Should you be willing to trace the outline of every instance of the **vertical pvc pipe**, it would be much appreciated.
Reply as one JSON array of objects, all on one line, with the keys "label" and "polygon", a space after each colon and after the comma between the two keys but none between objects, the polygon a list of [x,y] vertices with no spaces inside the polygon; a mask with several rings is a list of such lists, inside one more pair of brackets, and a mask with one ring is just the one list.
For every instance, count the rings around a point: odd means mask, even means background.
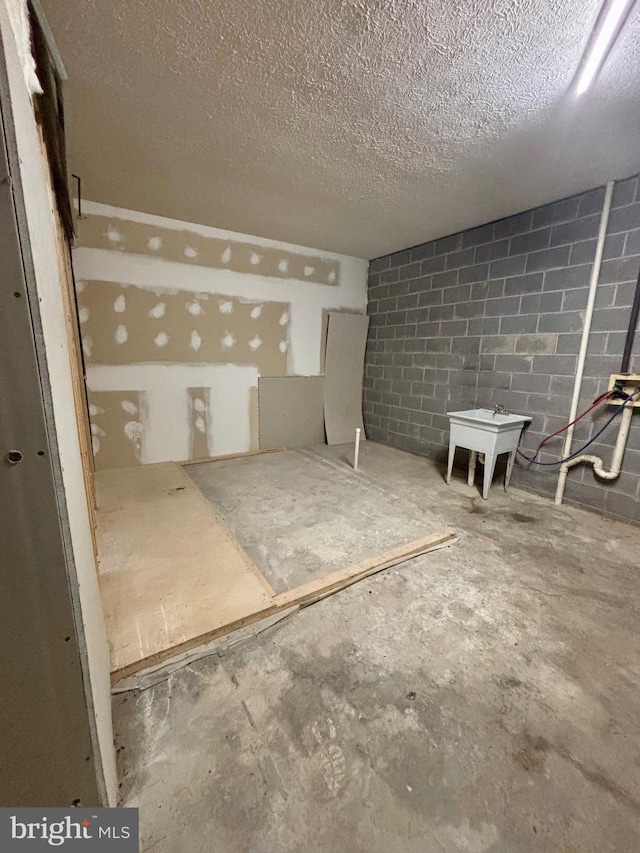
[{"label": "vertical pvc pipe", "polygon": [[361,429],[356,427],[355,434],[355,440],[354,461],[354,465],[353,463],[354,470],[358,470],[359,451],[360,445],[360,439]]},{"label": "vertical pvc pipe", "polygon": [[[615,182],[611,181],[606,184],[605,196],[602,209],[595,256],[591,272],[589,287],[589,293],[579,353],[570,411],[568,420],[573,421],[577,415],[589,339],[599,277],[607,229],[613,191]],[[558,505],[562,504],[568,472],[568,468],[562,464],[560,471],[554,503]],[[562,453],[562,459],[570,454],[574,431],[574,425],[567,430]]]},{"label": "vertical pvc pipe", "polygon": [[[630,430],[634,410],[632,402],[628,402],[622,414],[622,419],[612,459],[611,467],[608,479],[613,479],[619,476]],[[598,476],[603,476],[602,471]]]}]

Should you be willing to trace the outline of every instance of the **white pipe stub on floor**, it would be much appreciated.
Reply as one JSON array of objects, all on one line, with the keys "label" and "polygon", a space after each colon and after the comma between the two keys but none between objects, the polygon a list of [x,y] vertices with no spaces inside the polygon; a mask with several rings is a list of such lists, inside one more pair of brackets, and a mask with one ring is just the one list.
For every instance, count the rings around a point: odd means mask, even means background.
[{"label": "white pipe stub on floor", "polygon": [[355,428],[355,438],[354,461],[353,466],[354,470],[358,470],[359,453],[360,445],[361,428]]}]

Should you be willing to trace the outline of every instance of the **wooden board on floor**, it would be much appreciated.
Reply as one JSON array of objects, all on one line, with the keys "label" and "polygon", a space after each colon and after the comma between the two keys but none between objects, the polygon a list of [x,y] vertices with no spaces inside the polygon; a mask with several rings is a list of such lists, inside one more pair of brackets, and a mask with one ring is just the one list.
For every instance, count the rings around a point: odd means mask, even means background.
[{"label": "wooden board on floor", "polygon": [[143,662],[112,672],[112,684],[118,683],[144,670],[150,673],[158,668],[164,661],[174,661],[194,649],[198,649],[221,638],[229,637],[233,645],[233,635],[237,635],[249,626],[264,623],[279,614],[286,613],[290,614],[301,608],[311,605],[372,575],[457,541],[456,533],[448,528],[345,568],[281,594],[274,594],[268,605],[244,616],[234,622],[208,631],[198,636],[193,636],[179,645],[150,656]]},{"label": "wooden board on floor", "polygon": [[302,608],[310,606],[333,594],[377,573],[457,541],[457,535],[451,530],[446,529],[345,568],[282,594],[275,595],[267,611],[258,612],[244,619],[241,624],[229,627],[227,631],[218,630],[211,636],[201,637],[179,649],[173,649],[162,656],[146,662],[144,666],[128,673],[120,674],[114,684],[113,693],[137,689],[145,689],[167,678],[173,672],[201,658],[227,650],[240,643],[252,638]]},{"label": "wooden board on floor", "polygon": [[194,465],[198,465],[207,462],[215,462],[226,461],[274,453],[286,451],[287,447],[272,447],[274,448],[263,449],[216,456],[211,456],[181,461],[179,464],[183,467]]},{"label": "wooden board on floor", "polygon": [[274,591],[244,552],[225,523],[177,463],[161,463],[127,469],[99,471],[96,475],[100,585],[111,652],[111,673],[136,671],[147,660],[165,656],[167,651],[188,643],[195,637],[219,630],[271,605]]}]

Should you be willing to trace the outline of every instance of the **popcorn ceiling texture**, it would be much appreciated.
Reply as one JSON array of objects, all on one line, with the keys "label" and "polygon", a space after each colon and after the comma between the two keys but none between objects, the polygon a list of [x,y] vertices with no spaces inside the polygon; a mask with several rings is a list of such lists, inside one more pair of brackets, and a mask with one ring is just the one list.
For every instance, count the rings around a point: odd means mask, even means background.
[{"label": "popcorn ceiling texture", "polygon": [[601,0],[464,0],[454,3],[419,0],[238,0],[156,2],[123,0],[44,0],[43,4],[69,75],[68,124],[71,171],[81,175],[86,196],[106,203],[307,246],[368,258],[500,218],[640,171],[640,12],[636,10],[595,86],[577,102],[570,87],[599,9]]}]

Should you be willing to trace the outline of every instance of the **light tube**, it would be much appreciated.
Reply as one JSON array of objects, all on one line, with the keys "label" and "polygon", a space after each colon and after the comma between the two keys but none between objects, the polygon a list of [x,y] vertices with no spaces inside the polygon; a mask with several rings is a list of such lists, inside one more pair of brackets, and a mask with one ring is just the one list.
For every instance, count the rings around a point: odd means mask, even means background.
[{"label": "light tube", "polygon": [[576,94],[581,95],[586,91],[594,79],[619,32],[619,27],[634,0],[612,0],[596,35],[588,49],[583,61],[583,65],[577,85]]}]

